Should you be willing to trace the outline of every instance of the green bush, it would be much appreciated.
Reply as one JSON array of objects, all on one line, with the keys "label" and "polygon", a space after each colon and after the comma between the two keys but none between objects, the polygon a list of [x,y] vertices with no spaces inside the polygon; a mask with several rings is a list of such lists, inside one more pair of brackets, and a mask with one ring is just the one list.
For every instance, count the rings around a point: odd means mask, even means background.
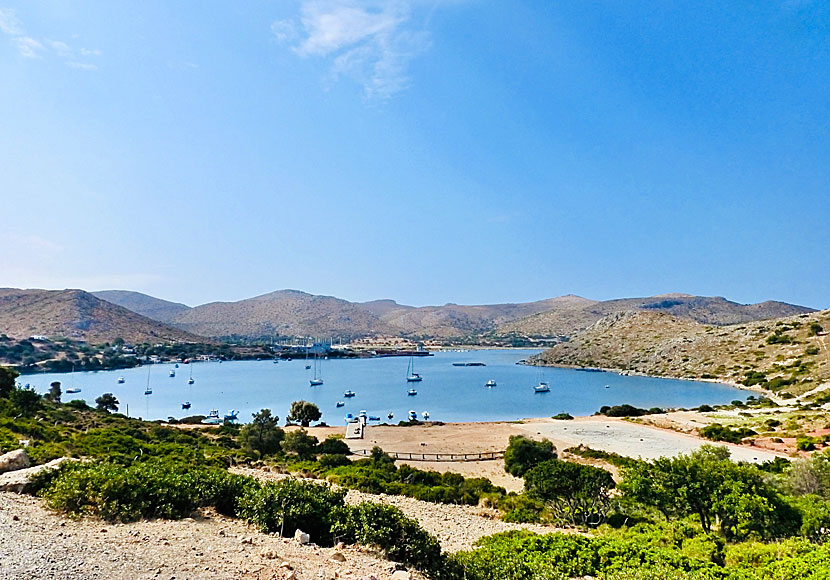
[{"label": "green bush", "polygon": [[700,429],[700,435],[705,438],[716,441],[724,441],[732,443],[740,443],[743,438],[749,437],[758,434],[754,431],[745,427],[733,428],[716,423]]},{"label": "green bush", "polygon": [[317,446],[316,453],[332,455],[350,455],[351,451],[347,443],[341,438],[333,436],[329,436]]},{"label": "green bush", "polygon": [[415,568],[432,576],[442,573],[447,565],[438,541],[421,527],[417,521],[405,516],[398,508],[369,502],[365,502],[341,511],[339,518],[333,529],[334,536],[339,540],[378,548],[388,558]]},{"label": "green bush", "polygon": [[549,440],[536,441],[519,435],[514,435],[509,437],[509,443],[504,455],[504,467],[506,472],[517,477],[522,477],[526,472],[542,462],[557,458],[556,449]]},{"label": "green bush", "polygon": [[60,469],[42,477],[36,484],[49,506],[56,510],[79,516],[92,515],[108,521],[124,522],[153,518],[176,519],[188,516],[198,507],[216,505],[226,513],[233,513],[234,494],[246,487],[239,477],[205,468],[163,460],[153,460],[126,466],[110,462],[64,464]]},{"label": "green bush", "polygon": [[324,454],[319,457],[318,462],[320,466],[325,469],[330,469],[341,466],[346,466],[352,463],[350,459],[346,455],[340,454]]},{"label": "green bush", "polygon": [[275,482],[268,482],[260,486],[245,487],[239,502],[239,515],[267,533],[277,533],[284,536],[292,536],[298,528],[311,535],[312,541],[319,545],[333,545],[332,526],[339,511],[344,505],[345,490],[334,489],[327,484],[298,480],[289,478]]}]

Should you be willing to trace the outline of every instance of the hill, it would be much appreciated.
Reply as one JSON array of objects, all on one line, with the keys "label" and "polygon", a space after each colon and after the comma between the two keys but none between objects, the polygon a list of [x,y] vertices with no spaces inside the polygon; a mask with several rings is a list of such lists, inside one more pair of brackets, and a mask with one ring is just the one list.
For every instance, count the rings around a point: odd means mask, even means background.
[{"label": "hill", "polygon": [[538,364],[594,367],[659,376],[715,379],[764,388],[784,394],[799,395],[815,390],[816,395],[830,387],[830,343],[827,332],[830,328],[830,309],[770,320],[727,326],[705,324],[658,311],[631,311],[610,314],[574,336],[570,341],[556,345],[531,361]]},{"label": "hill", "polygon": [[189,310],[189,306],[180,303],[172,302],[137,292],[121,290],[106,290],[91,293],[101,299],[125,308],[148,318],[158,321],[167,323],[171,321],[178,315]]},{"label": "hill", "polygon": [[33,335],[42,335],[51,338],[67,338],[94,343],[112,342],[119,337],[130,343],[170,341],[177,342],[205,342],[205,339],[150,319],[120,306],[110,303],[82,290],[73,289],[57,291],[0,288],[0,332],[14,338],[26,338]]},{"label": "hill", "polygon": [[483,305],[474,306],[451,304],[421,307],[402,305],[392,300],[379,300],[363,303],[356,303],[329,296],[318,296],[295,290],[281,290],[252,298],[233,302],[216,302],[182,310],[166,320],[180,329],[207,336],[220,337],[240,336],[257,337],[273,335],[362,337],[376,335],[397,335],[416,338],[462,338],[493,330],[499,324],[567,304],[585,305],[593,302],[574,295],[527,303]]},{"label": "hill", "polygon": [[626,312],[655,312],[673,315],[679,318],[704,324],[727,325],[808,313],[815,310],[806,307],[771,301],[746,305],[727,300],[721,297],[707,297],[682,294],[667,294],[651,297],[619,299],[582,304],[578,302],[562,303],[550,310],[501,325],[493,332],[495,336],[568,337],[611,314]]}]

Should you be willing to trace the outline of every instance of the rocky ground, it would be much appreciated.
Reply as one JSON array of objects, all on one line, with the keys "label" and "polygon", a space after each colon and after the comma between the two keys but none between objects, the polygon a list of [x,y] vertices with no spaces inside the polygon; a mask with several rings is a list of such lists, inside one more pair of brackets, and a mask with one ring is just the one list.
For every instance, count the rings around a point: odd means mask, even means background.
[{"label": "rocky ground", "polygon": [[212,512],[204,512],[197,517],[176,521],[150,521],[127,524],[108,524],[93,520],[70,520],[44,509],[40,500],[30,496],[0,491],[0,580],[240,580],[294,580],[364,579],[373,577],[382,580],[391,579],[393,564],[370,552],[351,547],[327,548],[301,545],[294,541],[261,533],[239,520],[229,519]]}]

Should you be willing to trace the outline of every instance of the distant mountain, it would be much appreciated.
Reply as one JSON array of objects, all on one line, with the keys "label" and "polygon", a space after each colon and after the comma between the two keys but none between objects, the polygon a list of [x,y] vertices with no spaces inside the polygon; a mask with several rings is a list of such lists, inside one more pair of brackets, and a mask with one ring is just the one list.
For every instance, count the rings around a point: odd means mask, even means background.
[{"label": "distant mountain", "polygon": [[386,332],[387,328],[380,321],[377,315],[357,304],[329,296],[317,296],[294,290],[282,290],[235,302],[215,302],[195,307],[175,316],[171,323],[184,330],[212,337],[224,337],[235,336],[258,337],[271,335],[318,336],[363,336]]},{"label": "distant mountain", "polygon": [[35,335],[43,335],[52,338],[68,338],[95,343],[111,342],[120,337],[130,343],[169,341],[190,342],[204,342],[205,339],[150,319],[125,308],[111,303],[82,290],[67,290],[55,291],[27,289],[0,289],[0,332],[14,338],[25,338]]},{"label": "distant mountain", "polygon": [[167,323],[171,321],[178,315],[191,309],[188,305],[172,302],[137,292],[121,290],[106,290],[102,291],[92,292],[94,296],[125,308],[154,320]]},{"label": "distant mountain", "polygon": [[733,302],[721,297],[707,297],[682,294],[666,294],[652,297],[619,299],[585,304],[577,303],[561,304],[551,310],[506,323],[498,327],[493,334],[502,336],[517,335],[533,337],[568,337],[588,327],[604,317],[615,313],[644,311],[670,314],[679,318],[704,324],[727,325],[814,312],[812,308],[771,301],[746,305]]},{"label": "distant mountain", "polygon": [[748,373],[761,373],[757,386],[801,396],[812,391],[818,394],[830,387],[830,310],[800,314],[781,318],[722,326],[710,325],[668,314],[657,309],[611,313],[569,339],[530,360],[539,364],[594,367],[668,377],[717,379],[737,383],[746,380]]}]

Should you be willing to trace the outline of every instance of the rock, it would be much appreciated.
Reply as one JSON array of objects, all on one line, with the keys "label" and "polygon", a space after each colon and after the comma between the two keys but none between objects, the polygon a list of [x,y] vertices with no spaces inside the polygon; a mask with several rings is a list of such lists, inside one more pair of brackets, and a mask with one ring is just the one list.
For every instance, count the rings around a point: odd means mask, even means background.
[{"label": "rock", "polygon": [[281,568],[289,569],[290,571],[291,567],[291,566],[289,562],[285,561],[282,561],[280,565]]},{"label": "rock", "polygon": [[412,580],[412,576],[411,572],[404,570],[396,570],[391,576],[391,580]]},{"label": "rock", "polygon": [[28,489],[30,478],[35,475],[43,471],[56,468],[66,461],[71,460],[68,458],[60,458],[39,466],[25,468],[10,472],[0,474],[0,491],[7,491],[19,493],[23,493]]},{"label": "rock", "polygon": [[243,537],[240,543],[243,544],[248,544],[252,545],[253,543],[253,537]]},{"label": "rock", "polygon": [[299,529],[297,529],[294,534],[294,538],[298,543],[303,544],[309,544],[311,541],[310,535],[306,533]]},{"label": "rock", "polygon": [[345,556],[341,553],[339,552],[335,552],[331,557],[331,559],[337,561],[341,562],[345,562],[346,560]]},{"label": "rock", "polygon": [[19,449],[0,455],[0,473],[15,471],[29,467],[31,463],[27,453],[24,449]]},{"label": "rock", "polygon": [[275,559],[279,556],[278,555],[275,551],[271,550],[265,550],[260,553],[261,558],[262,557],[268,559]]}]

